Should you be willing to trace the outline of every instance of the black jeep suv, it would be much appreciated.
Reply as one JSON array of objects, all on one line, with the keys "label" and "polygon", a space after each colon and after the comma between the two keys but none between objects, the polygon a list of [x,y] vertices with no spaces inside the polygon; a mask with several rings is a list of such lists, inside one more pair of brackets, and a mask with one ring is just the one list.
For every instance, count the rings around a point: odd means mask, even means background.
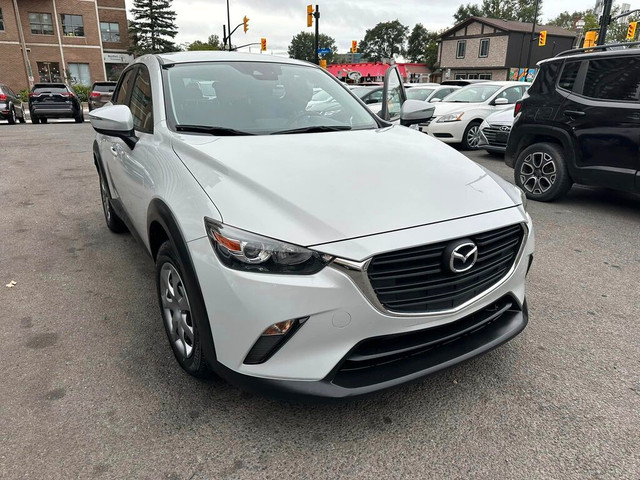
[{"label": "black jeep suv", "polygon": [[599,186],[632,192],[640,192],[640,47],[640,42],[566,51],[539,64],[539,72],[524,98],[515,104],[516,117],[509,138],[505,159],[506,164],[514,169],[515,182],[526,194],[528,198],[541,201],[552,201],[567,193],[573,183]]}]

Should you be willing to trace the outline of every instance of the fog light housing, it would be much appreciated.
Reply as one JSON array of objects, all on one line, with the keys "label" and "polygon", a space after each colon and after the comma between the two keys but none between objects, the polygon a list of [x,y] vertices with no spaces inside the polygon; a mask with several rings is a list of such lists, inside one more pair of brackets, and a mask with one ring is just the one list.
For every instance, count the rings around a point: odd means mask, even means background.
[{"label": "fog light housing", "polygon": [[246,364],[260,364],[265,362],[278,351],[295,332],[309,317],[283,321],[271,325],[264,331],[255,343],[247,355],[243,363]]}]

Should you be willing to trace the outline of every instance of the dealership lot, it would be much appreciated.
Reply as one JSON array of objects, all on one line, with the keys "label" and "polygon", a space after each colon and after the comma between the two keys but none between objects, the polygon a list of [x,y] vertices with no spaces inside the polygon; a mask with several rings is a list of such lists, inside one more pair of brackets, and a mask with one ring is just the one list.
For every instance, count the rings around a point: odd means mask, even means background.
[{"label": "dealership lot", "polygon": [[[290,404],[243,392],[220,381],[198,382],[182,372],[172,356],[159,316],[151,260],[130,235],[114,235],[104,226],[97,177],[91,158],[93,131],[89,125],[60,122],[47,125],[0,125],[0,300],[3,306],[0,357],[4,369],[0,400],[0,478],[137,478],[198,479],[221,478],[406,478],[638,478],[640,474],[640,348],[639,242],[640,196],[576,186],[565,199],[556,203],[528,203],[536,227],[537,249],[527,288],[531,322],[522,335],[490,354],[413,384],[354,401],[319,405]],[[475,151],[468,156],[511,181],[513,172],[498,158]]]}]

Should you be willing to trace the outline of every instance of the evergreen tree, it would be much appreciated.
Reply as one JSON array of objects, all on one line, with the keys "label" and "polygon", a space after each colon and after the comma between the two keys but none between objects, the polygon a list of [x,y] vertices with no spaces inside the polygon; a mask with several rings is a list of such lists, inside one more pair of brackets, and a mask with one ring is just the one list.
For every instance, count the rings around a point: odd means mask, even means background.
[{"label": "evergreen tree", "polygon": [[130,52],[137,56],[149,53],[161,53],[180,50],[172,41],[178,32],[175,24],[176,14],[171,8],[171,0],[134,0],[134,5],[131,11],[135,20],[130,22],[129,30],[131,41]]}]

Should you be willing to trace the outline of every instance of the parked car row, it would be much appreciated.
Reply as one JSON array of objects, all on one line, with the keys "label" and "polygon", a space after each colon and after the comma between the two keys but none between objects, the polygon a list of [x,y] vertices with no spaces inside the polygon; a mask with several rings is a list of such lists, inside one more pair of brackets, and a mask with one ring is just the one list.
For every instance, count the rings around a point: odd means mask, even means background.
[{"label": "parked car row", "polygon": [[[68,118],[74,119],[76,123],[84,123],[84,117],[82,104],[72,88],[64,83],[36,83],[28,94],[28,110],[32,124],[46,124],[49,119]],[[26,123],[26,114],[25,107],[19,96],[12,91],[8,86],[0,83],[0,119],[7,120],[9,124]],[[110,101],[116,82],[96,82],[92,86],[88,99],[88,105],[89,111],[105,105]]]}]

